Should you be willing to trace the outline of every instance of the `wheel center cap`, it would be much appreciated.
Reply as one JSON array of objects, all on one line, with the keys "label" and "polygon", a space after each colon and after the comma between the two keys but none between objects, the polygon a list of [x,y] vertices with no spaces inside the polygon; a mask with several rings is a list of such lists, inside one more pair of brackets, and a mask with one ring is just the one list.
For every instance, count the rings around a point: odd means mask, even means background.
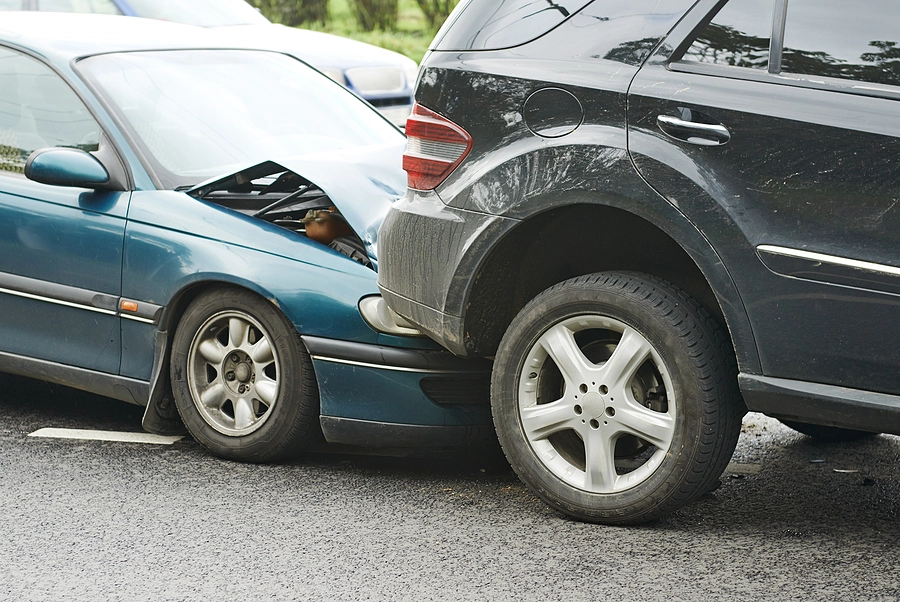
[{"label": "wheel center cap", "polygon": [[584,409],[584,413],[592,417],[596,417],[601,415],[605,412],[606,406],[605,400],[601,394],[594,392],[590,392],[583,396],[581,405]]},{"label": "wheel center cap", "polygon": [[251,369],[247,364],[241,363],[236,366],[234,372],[236,379],[240,382],[245,383],[249,381],[251,374]]}]

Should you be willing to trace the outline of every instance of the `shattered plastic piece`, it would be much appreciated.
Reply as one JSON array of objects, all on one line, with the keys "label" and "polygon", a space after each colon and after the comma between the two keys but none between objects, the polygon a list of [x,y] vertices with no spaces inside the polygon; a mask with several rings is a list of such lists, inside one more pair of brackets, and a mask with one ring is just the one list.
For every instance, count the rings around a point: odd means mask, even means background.
[{"label": "shattered plastic piece", "polygon": [[833,469],[834,472],[839,473],[857,473],[860,472],[856,469]]},{"label": "shattered plastic piece", "polygon": [[810,460],[810,463],[825,463],[825,460],[823,459],[814,459]]}]

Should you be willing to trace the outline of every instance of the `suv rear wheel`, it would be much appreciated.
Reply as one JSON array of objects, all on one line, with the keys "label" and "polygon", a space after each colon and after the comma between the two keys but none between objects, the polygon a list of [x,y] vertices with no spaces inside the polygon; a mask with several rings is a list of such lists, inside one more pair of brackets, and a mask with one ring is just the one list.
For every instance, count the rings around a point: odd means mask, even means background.
[{"label": "suv rear wheel", "polygon": [[736,372],[721,328],[693,299],[667,282],[642,274],[606,272],[572,279],[549,288],[526,305],[506,332],[497,354],[492,381],[492,406],[498,437],[515,472],[540,497],[559,511],[583,520],[613,524],[637,523],[661,517],[711,489],[729,461],[738,439],[743,408],[737,387]]}]

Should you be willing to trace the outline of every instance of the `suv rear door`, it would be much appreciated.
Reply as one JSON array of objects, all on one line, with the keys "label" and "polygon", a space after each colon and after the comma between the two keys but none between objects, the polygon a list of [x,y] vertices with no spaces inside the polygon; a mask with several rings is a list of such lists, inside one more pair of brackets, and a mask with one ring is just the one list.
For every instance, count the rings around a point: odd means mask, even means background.
[{"label": "suv rear door", "polygon": [[834,0],[733,0],[727,3],[701,0],[636,76],[629,93],[629,149],[643,178],[688,216],[713,243],[740,290],[754,330],[764,375],[900,394],[900,350],[894,341],[900,339],[900,178],[900,16],[891,0],[873,0],[862,5]]}]

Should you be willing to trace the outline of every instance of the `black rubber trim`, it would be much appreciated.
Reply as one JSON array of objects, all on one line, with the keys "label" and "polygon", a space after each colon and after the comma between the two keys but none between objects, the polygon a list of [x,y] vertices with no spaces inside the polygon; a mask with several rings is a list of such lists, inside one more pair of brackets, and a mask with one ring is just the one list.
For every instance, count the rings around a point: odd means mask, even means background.
[{"label": "black rubber trim", "polygon": [[106,311],[117,312],[119,299],[117,296],[91,291],[84,289],[7,273],[0,272],[0,288],[45,298],[49,301],[59,301],[82,306],[86,309],[100,309]]},{"label": "black rubber trim", "polygon": [[148,382],[56,363],[50,361],[31,358],[0,352],[0,372],[5,372],[46,381],[94,393],[145,407],[149,398],[150,387]]},{"label": "black rubber trim", "polygon": [[461,358],[443,350],[417,350],[375,345],[304,335],[302,338],[312,356],[316,356],[321,359],[330,359],[350,361],[381,366],[430,371],[475,372],[490,372],[492,365],[490,360]]},{"label": "black rubber trim", "polygon": [[99,310],[105,313],[121,315],[127,317],[136,317],[156,323],[159,319],[164,307],[156,304],[134,300],[138,305],[138,312],[119,312],[119,305],[120,297],[113,295],[92,291],[80,288],[18,275],[0,272],[0,289],[5,289],[11,294],[21,294],[33,296],[50,303],[61,303],[80,307],[88,311]]},{"label": "black rubber trim", "polygon": [[900,396],[815,383],[775,378],[757,375],[741,374],[738,380],[748,409],[776,417],[805,423],[882,433],[900,434]]},{"label": "black rubber trim", "polygon": [[895,294],[900,294],[900,277],[892,274],[806,258],[780,254],[762,249],[757,249],[759,257],[768,268],[774,272],[782,275],[829,284],[835,284]]},{"label": "black rubber trim", "polygon": [[419,380],[419,387],[428,399],[441,406],[477,405],[490,406],[490,373],[462,374],[456,373],[448,374],[429,375]]},{"label": "black rubber trim", "polygon": [[320,421],[323,434],[329,443],[343,444],[371,448],[439,448],[468,446],[488,440],[493,433],[492,425],[448,426],[437,426],[390,423],[326,416],[321,416]]}]

